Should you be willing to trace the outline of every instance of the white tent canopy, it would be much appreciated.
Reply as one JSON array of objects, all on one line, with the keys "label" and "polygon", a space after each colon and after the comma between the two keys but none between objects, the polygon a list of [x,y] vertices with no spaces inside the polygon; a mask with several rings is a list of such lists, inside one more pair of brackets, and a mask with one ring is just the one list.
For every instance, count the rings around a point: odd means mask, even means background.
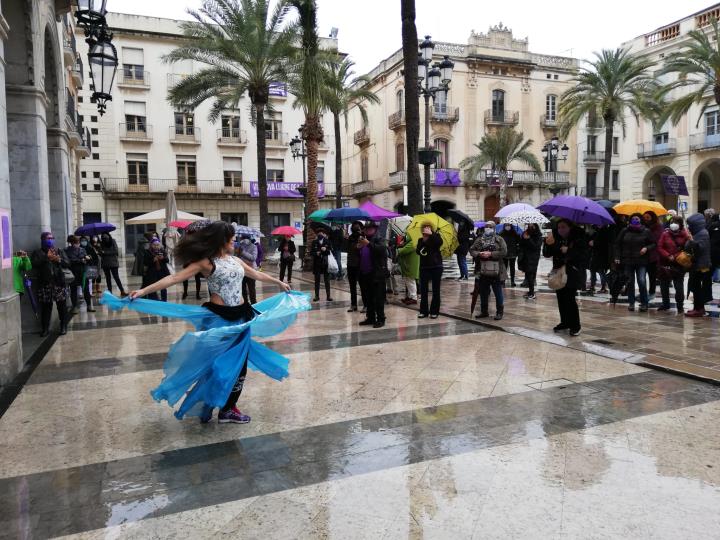
[{"label": "white tent canopy", "polygon": [[[124,221],[127,224],[154,224],[167,223],[166,218],[166,209],[159,209]],[[192,221],[198,221],[206,218],[199,216],[186,212],[178,210],[177,213],[177,220]]]}]

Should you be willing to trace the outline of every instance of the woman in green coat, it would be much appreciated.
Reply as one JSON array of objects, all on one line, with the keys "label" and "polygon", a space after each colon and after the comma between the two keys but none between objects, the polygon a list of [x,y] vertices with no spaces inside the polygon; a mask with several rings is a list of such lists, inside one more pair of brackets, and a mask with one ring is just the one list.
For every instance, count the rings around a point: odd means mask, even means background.
[{"label": "woman in green coat", "polygon": [[406,236],[403,244],[398,250],[398,262],[400,266],[401,275],[406,289],[406,296],[402,301],[407,305],[417,305],[417,281],[419,278],[419,272],[420,258],[416,251],[415,246],[410,238]]}]

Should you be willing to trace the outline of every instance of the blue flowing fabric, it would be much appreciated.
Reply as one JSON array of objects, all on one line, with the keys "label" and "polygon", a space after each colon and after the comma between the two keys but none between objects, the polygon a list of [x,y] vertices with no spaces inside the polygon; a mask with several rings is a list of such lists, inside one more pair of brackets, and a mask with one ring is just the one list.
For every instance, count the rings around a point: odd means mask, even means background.
[{"label": "blue flowing fabric", "polygon": [[167,400],[170,406],[174,406],[186,395],[175,416],[180,419],[186,415],[199,417],[204,406],[223,407],[238,377],[246,358],[251,369],[261,372],[276,380],[281,380],[288,375],[289,360],[265,346],[252,340],[251,337],[269,337],[281,333],[295,321],[298,313],[311,309],[309,294],[296,292],[282,293],[264,300],[252,306],[260,313],[250,321],[239,323],[228,321],[204,307],[140,299],[118,298],[105,290],[99,302],[112,310],[131,309],[142,313],[185,320],[195,325],[196,331],[187,333],[171,346],[163,368],[165,376],[158,387],[150,393],[156,401]]}]

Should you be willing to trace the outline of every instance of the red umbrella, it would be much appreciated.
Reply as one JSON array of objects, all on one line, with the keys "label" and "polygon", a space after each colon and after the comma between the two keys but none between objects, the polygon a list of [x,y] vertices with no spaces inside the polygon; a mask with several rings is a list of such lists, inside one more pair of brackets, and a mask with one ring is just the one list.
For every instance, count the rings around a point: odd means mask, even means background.
[{"label": "red umbrella", "polygon": [[180,229],[184,229],[188,227],[192,222],[193,221],[183,220],[174,220],[176,221],[171,221],[168,225],[171,227],[179,228]]},{"label": "red umbrella", "polygon": [[303,234],[300,230],[290,226],[281,226],[274,229],[271,233],[271,235],[276,236],[293,236]]}]

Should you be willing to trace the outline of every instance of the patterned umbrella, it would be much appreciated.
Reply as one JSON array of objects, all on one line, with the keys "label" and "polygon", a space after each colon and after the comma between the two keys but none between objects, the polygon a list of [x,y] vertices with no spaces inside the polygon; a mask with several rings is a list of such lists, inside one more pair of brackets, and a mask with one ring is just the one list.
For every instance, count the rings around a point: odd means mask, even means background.
[{"label": "patterned umbrella", "polygon": [[506,217],[513,213],[520,211],[531,211],[536,209],[532,205],[525,203],[513,203],[503,207],[496,213],[495,217],[501,218]]},{"label": "patterned umbrella", "polygon": [[539,212],[536,210],[531,211],[521,211],[513,213],[506,217],[502,218],[502,223],[507,223],[520,226],[524,226],[533,223],[540,225],[550,222],[549,220]]},{"label": "patterned umbrella", "polygon": [[263,237],[265,236],[257,229],[246,226],[240,225],[235,225],[235,231],[237,235],[241,235],[254,237],[258,238]]}]

